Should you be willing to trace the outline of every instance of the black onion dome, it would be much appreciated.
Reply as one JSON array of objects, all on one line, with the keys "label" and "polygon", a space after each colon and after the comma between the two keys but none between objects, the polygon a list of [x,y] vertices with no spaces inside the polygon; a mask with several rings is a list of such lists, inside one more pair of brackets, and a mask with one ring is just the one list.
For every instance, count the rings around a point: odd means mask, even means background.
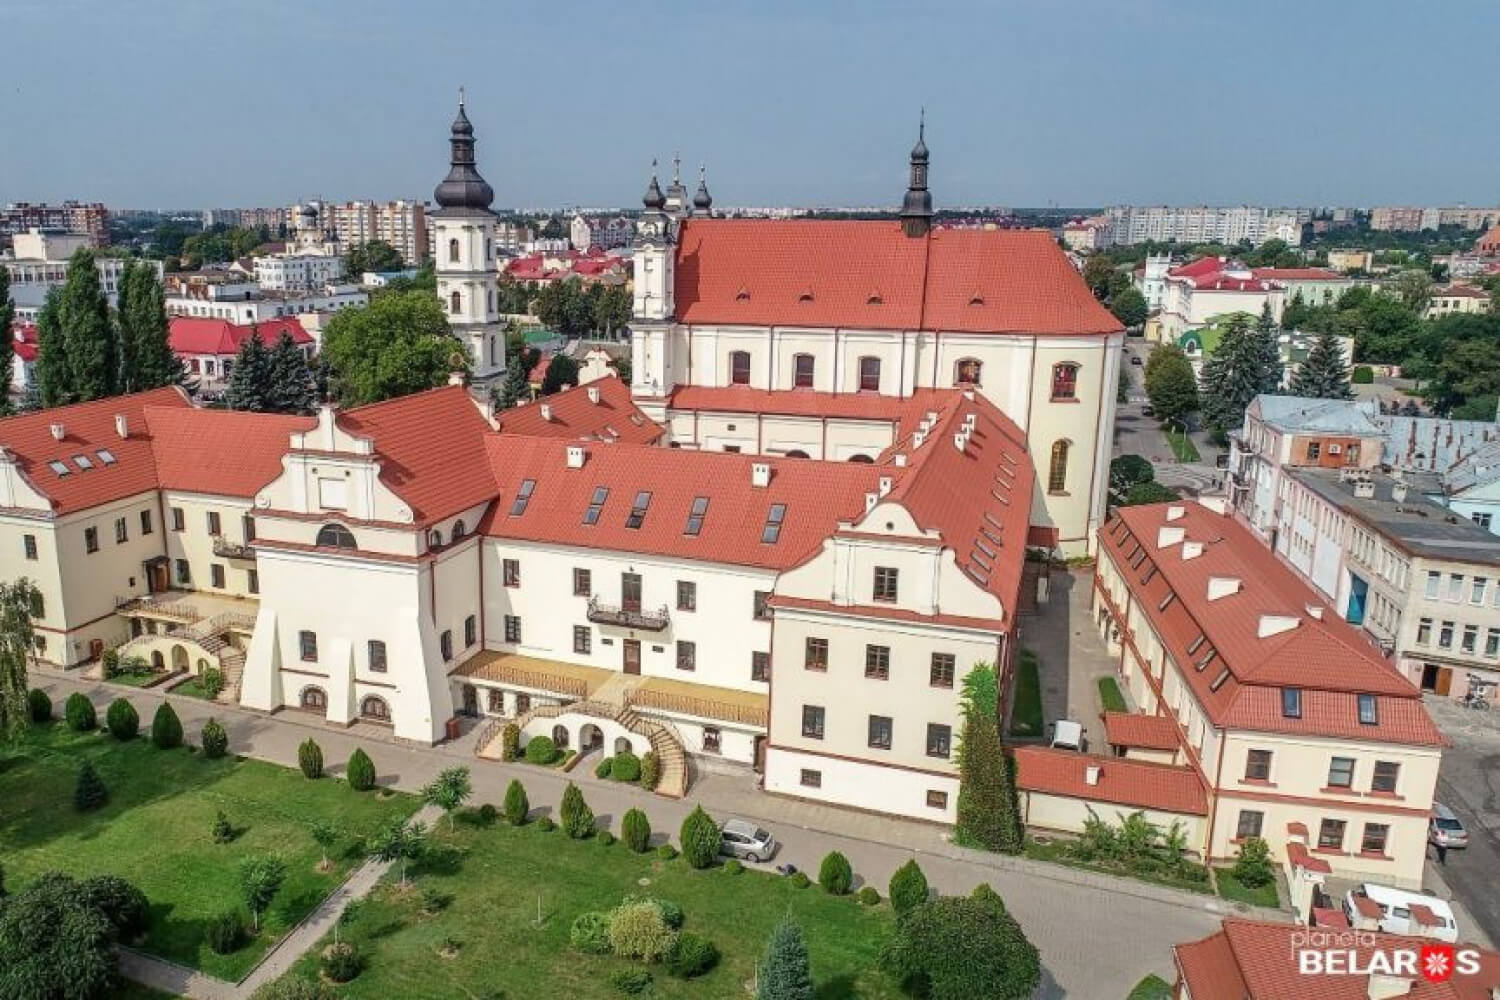
[{"label": "black onion dome", "polygon": [[696,209],[705,213],[711,210],[712,204],[712,198],[706,186],[706,172],[700,168],[700,182],[693,199],[693,204]]},{"label": "black onion dome", "polygon": [[479,173],[475,164],[473,129],[461,101],[450,135],[451,165],[448,175],[434,190],[434,200],[444,209],[467,209],[488,211],[494,197],[493,189]]},{"label": "black onion dome", "polygon": [[647,209],[660,210],[665,206],[665,198],[661,190],[654,172],[643,199],[643,204]]}]

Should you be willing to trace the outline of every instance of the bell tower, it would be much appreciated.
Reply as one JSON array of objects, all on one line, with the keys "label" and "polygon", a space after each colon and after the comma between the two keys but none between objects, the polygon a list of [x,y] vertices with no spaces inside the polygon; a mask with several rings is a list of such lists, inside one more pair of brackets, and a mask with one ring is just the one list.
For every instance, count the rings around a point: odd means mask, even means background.
[{"label": "bell tower", "polygon": [[674,303],[676,226],[658,182],[653,161],[653,173],[643,200],[643,211],[638,221],[633,253],[634,275],[634,295],[631,326],[632,332],[632,394],[639,399],[659,399],[671,392],[670,331],[676,315]]}]

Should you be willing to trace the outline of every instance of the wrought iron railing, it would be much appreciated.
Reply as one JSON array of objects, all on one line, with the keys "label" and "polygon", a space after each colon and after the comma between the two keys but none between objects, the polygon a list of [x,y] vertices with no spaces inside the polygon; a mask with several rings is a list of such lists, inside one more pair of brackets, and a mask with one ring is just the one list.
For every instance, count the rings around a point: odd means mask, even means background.
[{"label": "wrought iron railing", "polygon": [[590,597],[587,606],[587,617],[589,621],[599,624],[608,624],[633,629],[660,631],[668,627],[670,623],[670,611],[664,603],[656,612],[649,612],[638,609],[628,609],[621,606],[602,604],[596,595]]}]

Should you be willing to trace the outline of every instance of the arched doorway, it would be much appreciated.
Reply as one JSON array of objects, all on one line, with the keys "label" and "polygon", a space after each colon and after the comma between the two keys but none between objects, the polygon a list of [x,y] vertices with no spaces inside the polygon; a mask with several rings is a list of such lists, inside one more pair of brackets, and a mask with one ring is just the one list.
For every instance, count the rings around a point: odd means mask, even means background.
[{"label": "arched doorway", "polygon": [[204,671],[208,669],[210,665],[206,659],[200,657],[197,661],[196,666],[196,670],[199,675],[203,674]]},{"label": "arched doorway", "polygon": [[580,730],[580,752],[586,752],[596,749],[602,749],[604,742],[602,731],[596,724],[588,723],[582,726]]},{"label": "arched doorway", "polygon": [[627,753],[632,752],[632,744],[628,737],[621,736],[616,739],[614,743],[614,750],[615,754]]},{"label": "arched doorway", "polygon": [[370,695],[361,700],[360,707],[360,716],[364,719],[377,722],[390,722],[389,707],[385,700],[378,696]]},{"label": "arched doorway", "polygon": [[158,650],[152,650],[150,656],[153,671],[164,672],[166,668],[164,655]]},{"label": "arched doorway", "polygon": [[189,664],[189,658],[186,648],[180,645],[174,645],[171,652],[172,660],[172,669],[175,671],[187,671]]},{"label": "arched doorway", "polygon": [[300,707],[307,710],[327,711],[327,697],[322,688],[311,686],[302,690],[299,700]]},{"label": "arched doorway", "polygon": [[464,714],[471,716],[477,716],[479,713],[477,689],[471,684],[465,684],[462,689],[463,708]]},{"label": "arched doorway", "polygon": [[552,738],[556,747],[563,750],[569,746],[569,734],[567,728],[561,724],[556,724],[552,730]]}]

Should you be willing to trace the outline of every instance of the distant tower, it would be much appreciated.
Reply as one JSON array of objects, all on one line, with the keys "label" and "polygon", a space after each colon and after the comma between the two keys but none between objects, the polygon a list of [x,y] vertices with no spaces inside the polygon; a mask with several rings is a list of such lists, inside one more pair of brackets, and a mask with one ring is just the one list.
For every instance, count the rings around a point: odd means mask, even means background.
[{"label": "distant tower", "polygon": [[643,200],[643,210],[637,223],[636,238],[633,248],[634,288],[632,330],[632,392],[639,399],[660,400],[672,389],[668,336],[674,319],[675,251],[677,222],[668,211],[668,200],[658,184],[653,160],[653,173]]},{"label": "distant tower", "polygon": [[693,199],[694,210],[692,215],[699,216],[710,216],[712,212],[712,198],[706,186],[706,167],[700,164],[700,182]]},{"label": "distant tower", "polygon": [[460,89],[458,112],[450,130],[451,166],[448,175],[434,190],[434,199],[440,208],[430,214],[438,294],[452,330],[469,349],[473,382],[483,384],[498,378],[505,370],[505,346],[498,315],[498,277],[494,241],[495,216],[490,207],[494,191],[476,169],[474,129],[466,115],[463,93]]},{"label": "distant tower", "polygon": [[672,181],[666,192],[664,204],[664,209],[669,216],[678,221],[688,216],[692,212],[687,191],[680,178],[680,155],[674,154],[673,163],[673,176]]},{"label": "distant tower", "polygon": [[930,231],[933,214],[931,194],[928,189],[928,150],[925,144],[925,108],[919,120],[919,138],[910,155],[910,167],[909,186],[904,198],[900,214],[904,232],[909,237],[923,237]]}]

